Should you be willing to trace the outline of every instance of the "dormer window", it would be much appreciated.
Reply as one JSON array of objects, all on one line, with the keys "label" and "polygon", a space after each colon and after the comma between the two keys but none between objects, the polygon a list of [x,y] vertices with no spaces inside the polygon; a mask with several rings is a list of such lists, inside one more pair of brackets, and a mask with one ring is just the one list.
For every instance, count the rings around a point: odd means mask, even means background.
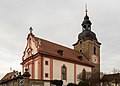
[{"label": "dormer window", "polygon": [[78,56],[79,60],[82,61],[82,56]]},{"label": "dormer window", "polygon": [[63,50],[58,50],[57,53],[62,56],[63,54]]}]

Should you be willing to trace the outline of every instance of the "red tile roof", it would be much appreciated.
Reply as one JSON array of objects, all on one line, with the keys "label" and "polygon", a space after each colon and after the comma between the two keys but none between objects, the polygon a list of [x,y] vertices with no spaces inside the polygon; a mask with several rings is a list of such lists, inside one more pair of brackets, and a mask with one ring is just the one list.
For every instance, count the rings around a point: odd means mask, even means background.
[{"label": "red tile roof", "polygon": [[[36,39],[34,40],[39,41],[40,39],[41,43],[42,52],[48,53],[55,56],[58,56],[59,58],[66,59],[78,62],[89,66],[93,66],[93,64],[92,64],[87,60],[83,54],[79,52],[64,46],[51,42],[37,37],[34,38]],[[59,54],[58,51],[58,50],[63,51],[63,55]],[[82,60],[79,59],[78,56],[82,56]]]},{"label": "red tile roof", "polygon": [[14,72],[10,72],[5,75],[1,80],[8,80],[12,78],[18,71],[12,71]]}]

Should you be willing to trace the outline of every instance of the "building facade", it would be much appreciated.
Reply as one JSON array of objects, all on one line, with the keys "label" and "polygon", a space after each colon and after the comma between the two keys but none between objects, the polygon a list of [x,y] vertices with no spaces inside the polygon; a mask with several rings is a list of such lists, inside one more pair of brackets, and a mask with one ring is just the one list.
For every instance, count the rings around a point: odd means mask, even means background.
[{"label": "building facade", "polygon": [[101,79],[101,86],[120,86],[120,73],[117,73],[113,74],[105,74]]},{"label": "building facade", "polygon": [[67,85],[69,83],[75,83],[77,84],[80,80],[81,79],[77,77],[82,73],[82,70],[87,70],[85,71],[91,73],[91,76],[89,77],[90,76],[86,77],[92,79],[90,80],[94,83],[98,83],[100,80],[100,47],[101,43],[99,42],[98,41],[96,35],[91,29],[91,25],[92,25],[91,21],[90,21],[86,10],[86,14],[82,23],[82,32],[78,35],[78,39],[77,42],[73,45],[75,49],[71,49],[61,45],[51,42],[41,38],[36,37],[32,32],[32,27],[30,27],[30,32],[28,35],[27,39],[27,43],[26,47],[24,51],[24,54],[22,58],[22,64],[21,62],[22,68],[22,73],[27,68],[31,74],[30,79],[49,80],[55,80],[55,79],[59,80],[63,80],[63,85]]},{"label": "building facade", "polygon": [[[14,71],[6,74],[0,81],[0,86],[53,86],[53,85],[50,80],[46,80],[32,79],[28,78],[31,76],[29,72],[28,73],[28,69],[25,69],[25,71],[22,76],[20,71],[19,73],[16,71],[15,73]],[[17,72],[18,74],[16,74]],[[60,82],[59,80],[58,82]]]}]

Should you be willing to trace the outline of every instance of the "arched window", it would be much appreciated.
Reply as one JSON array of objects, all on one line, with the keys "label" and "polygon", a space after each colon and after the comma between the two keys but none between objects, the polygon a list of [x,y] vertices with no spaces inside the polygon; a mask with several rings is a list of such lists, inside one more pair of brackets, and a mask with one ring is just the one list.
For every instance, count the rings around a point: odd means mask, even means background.
[{"label": "arched window", "polygon": [[96,55],[96,47],[94,47],[94,55]]},{"label": "arched window", "polygon": [[67,80],[67,69],[65,65],[63,65],[61,69],[61,74],[62,80]]}]

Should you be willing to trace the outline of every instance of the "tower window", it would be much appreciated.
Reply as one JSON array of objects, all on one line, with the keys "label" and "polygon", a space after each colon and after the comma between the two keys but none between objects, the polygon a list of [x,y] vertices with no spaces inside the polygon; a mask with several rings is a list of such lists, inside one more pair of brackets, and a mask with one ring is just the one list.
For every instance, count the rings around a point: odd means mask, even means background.
[{"label": "tower window", "polygon": [[94,47],[94,55],[96,55],[96,47]]},{"label": "tower window", "polygon": [[82,41],[80,41],[80,44],[82,44]]},{"label": "tower window", "polygon": [[67,80],[67,69],[65,65],[63,65],[61,69],[62,80]]}]

